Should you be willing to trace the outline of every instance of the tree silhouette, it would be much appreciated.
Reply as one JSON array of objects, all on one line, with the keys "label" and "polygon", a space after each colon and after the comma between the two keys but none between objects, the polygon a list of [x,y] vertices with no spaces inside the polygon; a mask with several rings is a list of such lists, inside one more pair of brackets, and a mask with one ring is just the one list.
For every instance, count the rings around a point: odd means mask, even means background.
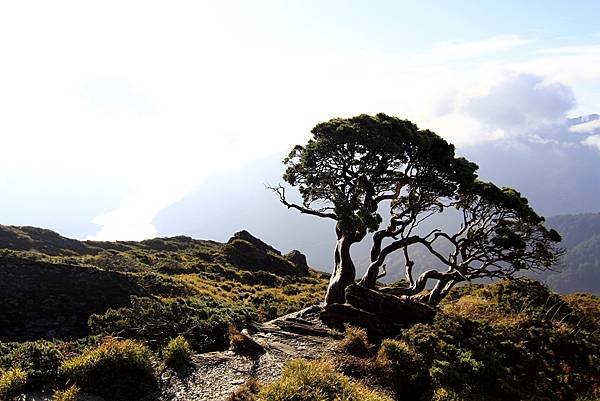
[{"label": "tree silhouette", "polygon": [[[460,188],[474,181],[477,166],[463,158],[455,157],[453,146],[429,130],[421,130],[413,123],[383,114],[374,116],[362,115],[347,119],[335,119],[319,124],[312,130],[313,138],[304,146],[297,145],[283,162],[288,166],[283,178],[292,186],[297,186],[303,199],[302,206],[288,201],[283,187],[273,188],[279,195],[282,203],[303,213],[335,220],[337,240],[335,251],[335,265],[326,296],[326,303],[344,302],[344,289],[354,282],[356,273],[350,250],[351,245],[363,240],[368,232],[377,232],[383,220],[379,212],[379,205],[385,201],[393,201],[396,206],[401,205],[400,200],[407,196],[406,188],[419,188],[420,200],[412,202],[409,213],[413,215],[437,208],[438,199],[451,196]],[[393,229],[387,229],[376,233],[372,253],[373,261],[381,251],[381,240],[393,235]],[[365,285],[374,286],[373,276],[365,278]]]}]

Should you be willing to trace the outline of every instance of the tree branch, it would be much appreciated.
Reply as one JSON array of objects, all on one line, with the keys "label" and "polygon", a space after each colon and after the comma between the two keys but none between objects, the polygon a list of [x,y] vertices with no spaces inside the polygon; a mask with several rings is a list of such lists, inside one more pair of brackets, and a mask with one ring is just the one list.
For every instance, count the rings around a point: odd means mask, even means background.
[{"label": "tree branch", "polygon": [[281,186],[273,187],[267,186],[267,188],[278,194],[280,199],[280,202],[288,208],[297,209],[300,213],[312,215],[324,218],[329,218],[337,221],[337,215],[334,213],[327,213],[316,210],[311,209],[304,207],[298,205],[287,201],[285,195],[285,188]]}]

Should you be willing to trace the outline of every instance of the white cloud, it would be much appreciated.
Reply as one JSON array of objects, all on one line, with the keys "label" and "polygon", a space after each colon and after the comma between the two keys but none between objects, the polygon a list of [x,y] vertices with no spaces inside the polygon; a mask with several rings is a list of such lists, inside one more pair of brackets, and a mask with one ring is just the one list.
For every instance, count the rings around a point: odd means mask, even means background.
[{"label": "white cloud", "polygon": [[579,124],[573,126],[568,129],[572,132],[577,133],[592,133],[599,129],[600,129],[600,119],[596,119],[598,120],[592,120]]},{"label": "white cloud", "polygon": [[594,148],[600,151],[600,135],[593,135],[588,137],[580,143],[582,143],[582,144],[592,148]]},{"label": "white cloud", "polygon": [[460,84],[455,86],[442,97],[441,104],[431,109],[435,111],[427,121],[429,125],[461,147],[492,141],[524,139],[530,139],[539,142],[545,140],[540,134],[544,129],[559,124],[563,124],[566,119],[567,113],[574,105],[574,96],[571,88],[559,83],[545,82],[543,77],[527,73],[521,73],[500,68],[473,75],[468,85]]}]

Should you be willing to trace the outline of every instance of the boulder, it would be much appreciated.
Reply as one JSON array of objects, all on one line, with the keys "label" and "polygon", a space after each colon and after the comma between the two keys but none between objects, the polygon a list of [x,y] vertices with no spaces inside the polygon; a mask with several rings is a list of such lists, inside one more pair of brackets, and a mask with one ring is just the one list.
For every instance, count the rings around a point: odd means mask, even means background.
[{"label": "boulder", "polygon": [[257,248],[266,252],[272,252],[278,255],[282,255],[280,251],[267,244],[244,229],[240,231],[235,233],[228,241],[229,244],[236,240],[243,240],[252,244]]},{"label": "boulder", "polygon": [[308,274],[309,270],[309,265],[308,267],[306,256],[297,250],[293,250],[290,252],[283,256],[288,260],[295,266],[296,266],[301,274]]}]

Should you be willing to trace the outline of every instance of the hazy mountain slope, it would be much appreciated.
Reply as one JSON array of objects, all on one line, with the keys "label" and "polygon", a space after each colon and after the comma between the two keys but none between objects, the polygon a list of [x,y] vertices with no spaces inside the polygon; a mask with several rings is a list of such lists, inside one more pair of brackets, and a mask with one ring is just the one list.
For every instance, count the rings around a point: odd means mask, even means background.
[{"label": "hazy mountain slope", "polygon": [[[211,238],[224,242],[231,233],[243,227],[277,248],[282,249],[297,248],[306,254],[310,265],[323,270],[329,270],[333,260],[333,250],[335,243],[334,225],[332,221],[311,216],[302,215],[294,210],[289,210],[279,203],[277,196],[271,191],[265,188],[266,184],[275,185],[283,181],[281,178],[284,167],[281,161],[285,155],[275,155],[247,164],[244,168],[213,176],[181,200],[160,212],[153,222],[161,235],[187,235],[197,238]],[[290,191],[290,196],[294,196],[294,191]]]}]

